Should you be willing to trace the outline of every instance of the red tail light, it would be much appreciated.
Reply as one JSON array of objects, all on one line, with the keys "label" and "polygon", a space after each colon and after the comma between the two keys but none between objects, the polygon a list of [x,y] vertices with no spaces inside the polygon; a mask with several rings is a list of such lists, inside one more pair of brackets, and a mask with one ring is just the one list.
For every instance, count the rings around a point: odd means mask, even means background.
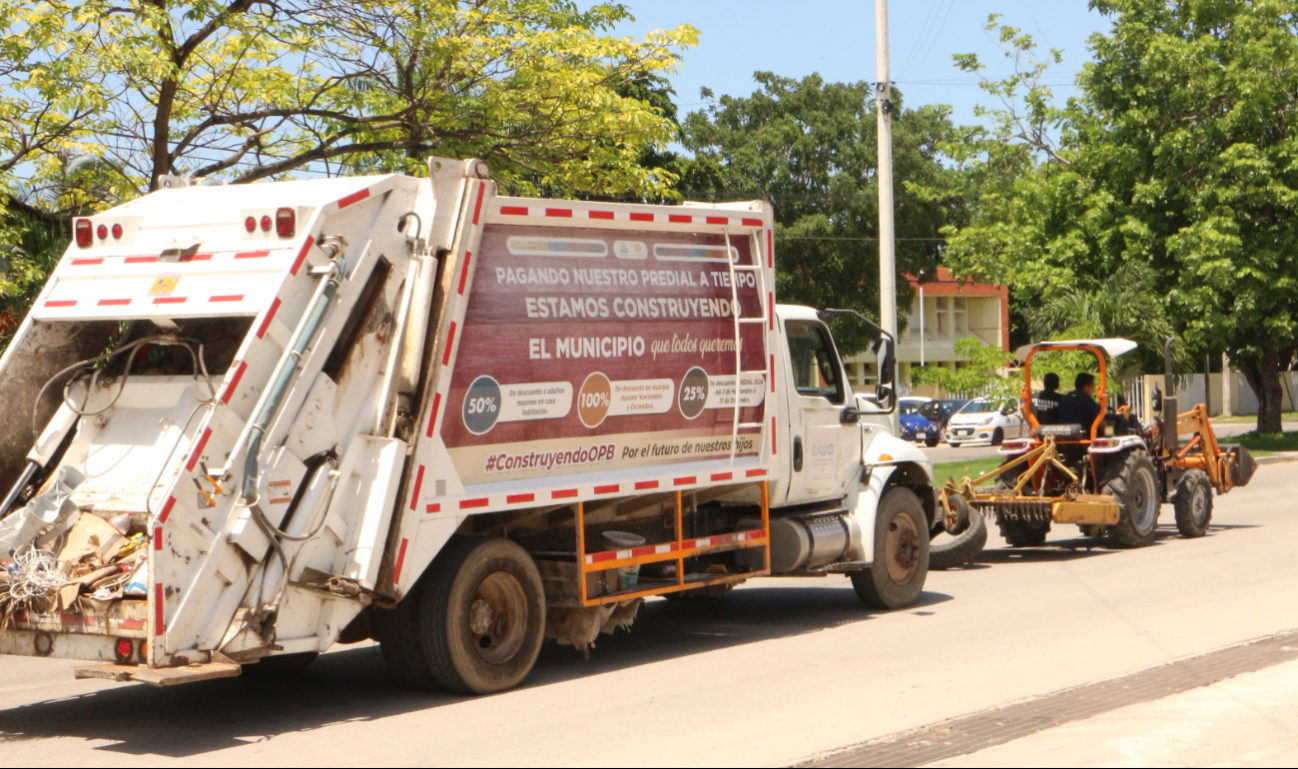
[{"label": "red tail light", "polygon": [[250,216],[245,219],[245,228],[248,233],[252,233],[255,232],[257,225],[257,221],[255,217]]},{"label": "red tail light", "polygon": [[119,224],[114,224],[112,227],[111,232],[114,239],[120,239],[122,236],[124,231],[122,226]]},{"label": "red tail light", "polygon": [[115,654],[119,663],[124,663],[129,662],[133,655],[133,643],[128,639],[117,639],[115,646]]},{"label": "red tail light", "polygon": [[272,222],[270,216],[262,216],[260,220],[260,225],[262,230],[267,232],[270,230]]},{"label": "red tail light", "polygon": [[75,224],[75,237],[77,245],[82,248],[86,248],[91,246],[93,242],[93,229],[90,220],[86,219],[78,219]]},{"label": "red tail light", "polygon": [[276,230],[278,237],[287,238],[293,237],[296,233],[296,211],[292,208],[278,208],[276,215]]}]

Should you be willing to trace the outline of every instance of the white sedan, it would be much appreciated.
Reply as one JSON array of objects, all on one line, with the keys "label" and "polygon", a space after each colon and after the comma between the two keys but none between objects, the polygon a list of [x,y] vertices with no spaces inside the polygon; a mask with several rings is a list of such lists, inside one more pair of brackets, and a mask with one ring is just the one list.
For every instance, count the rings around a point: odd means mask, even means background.
[{"label": "white sedan", "polygon": [[1012,439],[1029,437],[1029,427],[1019,410],[1016,402],[1012,400],[992,400],[980,398],[969,402],[948,421],[943,439],[953,447],[980,444],[998,446],[1006,439]]}]

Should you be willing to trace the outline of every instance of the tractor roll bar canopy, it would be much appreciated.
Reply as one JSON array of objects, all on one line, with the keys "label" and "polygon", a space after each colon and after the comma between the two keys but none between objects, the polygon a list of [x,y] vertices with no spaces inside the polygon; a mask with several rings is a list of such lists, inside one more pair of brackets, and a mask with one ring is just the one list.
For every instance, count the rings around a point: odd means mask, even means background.
[{"label": "tractor roll bar canopy", "polygon": [[1016,351],[1016,357],[1024,362],[1024,387],[1022,393],[1022,410],[1034,434],[1040,426],[1032,407],[1032,386],[1031,359],[1041,352],[1088,352],[1096,357],[1098,364],[1097,388],[1096,397],[1100,405],[1100,412],[1088,433],[1088,440],[1094,441],[1102,430],[1107,414],[1107,357],[1116,358],[1138,347],[1137,343],[1121,338],[1082,340],[1060,340],[1044,342],[1023,346]]}]

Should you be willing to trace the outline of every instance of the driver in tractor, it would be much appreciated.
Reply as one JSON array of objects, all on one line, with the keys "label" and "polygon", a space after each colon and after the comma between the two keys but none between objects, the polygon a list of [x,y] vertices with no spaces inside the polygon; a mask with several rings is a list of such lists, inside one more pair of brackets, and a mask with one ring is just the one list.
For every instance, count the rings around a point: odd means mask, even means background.
[{"label": "driver in tractor", "polygon": [[1082,424],[1088,433],[1091,426],[1100,415],[1101,408],[1094,398],[1096,387],[1094,374],[1082,372],[1075,377],[1075,389],[1062,398],[1058,411],[1058,424]]}]

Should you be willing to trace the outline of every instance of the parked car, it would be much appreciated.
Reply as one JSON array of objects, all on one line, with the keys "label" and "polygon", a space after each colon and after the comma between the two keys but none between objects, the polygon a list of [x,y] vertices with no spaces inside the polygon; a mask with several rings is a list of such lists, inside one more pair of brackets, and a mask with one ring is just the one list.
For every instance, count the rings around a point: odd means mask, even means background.
[{"label": "parked car", "polygon": [[980,398],[969,402],[949,419],[944,434],[945,441],[953,447],[978,444],[998,446],[1007,438],[1012,439],[1029,437],[1029,428],[1026,421],[1019,412],[1016,402],[1011,399],[994,399]]},{"label": "parked car", "polygon": [[936,447],[941,442],[942,430],[941,424],[933,421],[923,415],[922,408],[933,399],[917,397],[901,398],[899,402],[901,436],[904,440],[922,442],[931,447]]},{"label": "parked car", "polygon": [[968,403],[968,399],[952,398],[929,401],[921,406],[920,413],[927,419],[938,424],[944,430],[950,417],[956,413]]}]

